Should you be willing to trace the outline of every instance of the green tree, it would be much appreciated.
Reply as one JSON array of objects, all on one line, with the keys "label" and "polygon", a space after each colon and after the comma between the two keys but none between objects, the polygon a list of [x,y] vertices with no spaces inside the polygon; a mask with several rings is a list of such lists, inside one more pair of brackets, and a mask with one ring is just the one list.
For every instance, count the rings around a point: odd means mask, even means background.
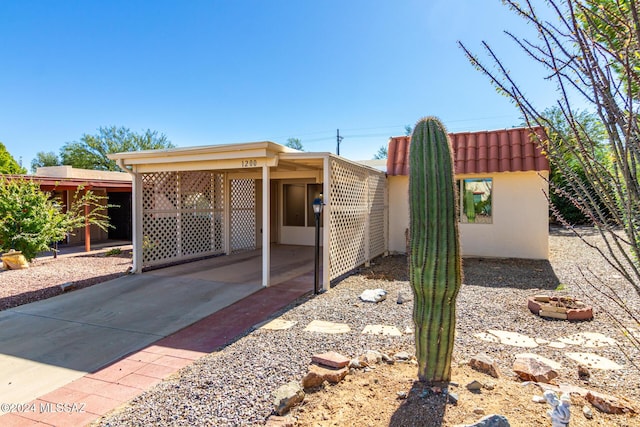
[{"label": "green tree", "polygon": [[31,165],[31,170],[34,174],[38,167],[57,166],[61,165],[60,160],[57,154],[53,152],[36,152],[36,158],[32,160]]},{"label": "green tree", "polygon": [[[593,191],[582,167],[580,162],[565,145],[576,146],[576,138],[583,140],[588,138],[594,141],[594,154],[599,162],[605,163],[607,159],[606,135],[604,126],[596,115],[585,110],[576,110],[574,114],[575,122],[579,124],[578,135],[574,135],[569,122],[559,107],[555,106],[546,109],[540,113],[548,131],[547,136],[554,141],[553,145],[558,148],[558,154],[562,156],[562,162],[566,164],[581,181],[583,185]],[[580,196],[575,194],[562,169],[556,166],[556,162],[552,162],[549,181],[551,189],[550,194],[550,200],[554,208],[552,214],[557,220],[567,222],[571,224],[584,224],[589,223],[589,215],[582,212],[582,207],[573,203]],[[606,206],[600,201],[600,208],[605,210]]]},{"label": "green tree", "polygon": [[170,148],[175,147],[164,134],[159,134],[155,131],[147,130],[141,134],[134,133],[129,128],[112,126],[99,128],[97,135],[84,134],[80,141],[66,143],[61,150],[61,159],[63,164],[79,168],[112,171],[119,170],[115,162],[107,158],[107,154],[119,152],[124,152]]},{"label": "green tree", "polygon": [[7,150],[4,144],[0,141],[0,174],[26,174],[27,171],[15,160]]},{"label": "green tree", "polygon": [[[551,163],[563,177],[570,190],[568,194],[572,201],[595,227],[605,244],[596,246],[574,228],[570,228],[623,277],[640,298],[640,121],[638,115],[640,103],[636,87],[640,87],[640,65],[638,39],[640,27],[640,11],[634,0],[546,0],[542,14],[529,1],[503,0],[508,6],[536,31],[536,39],[523,38],[507,31],[508,36],[535,62],[535,69],[544,69],[541,79],[552,81],[557,89],[556,105],[567,125],[561,126],[548,118],[525,93],[522,83],[506,64],[487,43],[483,42],[486,54],[482,59],[459,43],[473,66],[487,76],[498,91],[513,101],[523,115],[527,124],[546,127],[547,137],[535,137],[546,153]],[[640,339],[629,333],[627,320],[640,327],[640,316],[627,305],[628,301],[600,281],[596,273],[587,274],[592,266],[583,266],[584,279],[595,293],[594,299],[603,298],[614,301],[628,317],[624,322],[619,314],[609,316],[611,320],[625,330],[625,335],[640,350]],[[604,128],[604,140],[586,130],[576,105],[581,103],[594,113]],[[584,180],[575,170],[584,172]]]},{"label": "green tree", "polygon": [[304,151],[304,149],[300,139],[296,138],[288,138],[286,144],[285,142],[285,146],[301,151]]},{"label": "green tree", "polygon": [[413,131],[413,129],[411,125],[405,125],[404,128],[405,132],[405,136],[411,136]]},{"label": "green tree", "polygon": [[640,82],[632,78],[628,78],[625,67],[630,67],[640,71],[640,58],[638,54],[640,48],[638,28],[633,26],[635,19],[632,13],[637,13],[635,0],[589,0],[583,2],[583,6],[576,9],[576,16],[586,34],[607,50],[607,54],[615,59],[609,64],[616,72],[623,82],[626,90],[637,100],[639,96]]},{"label": "green tree", "polygon": [[[100,204],[102,198],[89,191],[84,192],[78,191],[73,203],[63,212],[64,207],[57,201],[41,190],[39,184],[31,180],[25,179],[9,179],[2,177],[0,181],[0,250],[6,252],[11,249],[20,250],[28,261],[32,260],[39,252],[50,249],[52,243],[63,239],[66,235],[83,226],[86,218],[90,224],[94,224],[106,231],[108,225],[108,218],[102,213],[106,207]],[[89,206],[89,215],[85,217],[85,205]]]},{"label": "green tree", "polygon": [[378,150],[374,155],[374,159],[379,159],[379,160],[383,159],[387,159],[388,155],[388,150],[387,146],[383,145]]}]

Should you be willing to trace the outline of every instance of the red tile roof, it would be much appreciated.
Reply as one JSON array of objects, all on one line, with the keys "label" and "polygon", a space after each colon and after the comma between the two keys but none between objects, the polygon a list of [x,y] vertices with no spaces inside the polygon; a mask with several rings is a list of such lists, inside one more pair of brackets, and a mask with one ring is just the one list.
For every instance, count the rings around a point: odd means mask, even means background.
[{"label": "red tile roof", "polygon": [[[454,133],[449,134],[454,153],[455,173],[460,174],[529,171],[542,171],[549,170],[548,160],[537,144],[537,138],[530,137],[532,132],[544,139],[544,130],[540,127],[533,128],[518,128],[490,131]],[[387,175],[408,175],[410,136],[390,137],[388,148],[387,169]]]}]

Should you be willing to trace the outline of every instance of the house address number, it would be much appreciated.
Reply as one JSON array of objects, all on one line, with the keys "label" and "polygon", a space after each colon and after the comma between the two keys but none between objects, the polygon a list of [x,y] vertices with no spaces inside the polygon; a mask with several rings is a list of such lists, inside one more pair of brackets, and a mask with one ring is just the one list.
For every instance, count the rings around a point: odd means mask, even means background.
[{"label": "house address number", "polygon": [[243,168],[250,167],[256,167],[258,162],[256,161],[258,160],[242,160],[241,163]]}]

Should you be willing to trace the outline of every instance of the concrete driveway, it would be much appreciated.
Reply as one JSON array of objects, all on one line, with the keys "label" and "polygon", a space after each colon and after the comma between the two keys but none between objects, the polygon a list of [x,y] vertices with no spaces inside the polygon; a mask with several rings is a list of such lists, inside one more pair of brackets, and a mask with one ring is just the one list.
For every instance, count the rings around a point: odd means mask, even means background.
[{"label": "concrete driveway", "polygon": [[[67,294],[0,312],[0,403],[25,403],[173,333],[259,290],[261,265],[260,250],[232,256],[216,258],[120,278]],[[284,247],[277,256],[272,253],[272,272],[274,284],[307,271],[312,263],[312,251]]]}]

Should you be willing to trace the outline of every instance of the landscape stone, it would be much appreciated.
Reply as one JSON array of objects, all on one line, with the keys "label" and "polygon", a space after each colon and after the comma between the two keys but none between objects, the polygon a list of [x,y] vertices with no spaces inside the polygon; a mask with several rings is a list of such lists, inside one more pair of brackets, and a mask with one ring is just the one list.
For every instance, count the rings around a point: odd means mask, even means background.
[{"label": "landscape stone", "polygon": [[474,380],[467,384],[466,388],[471,391],[479,391],[482,389],[483,385],[482,383],[476,380]]},{"label": "landscape stone", "polygon": [[447,395],[447,398],[448,402],[454,405],[457,405],[459,398],[458,394],[456,393],[449,392]]},{"label": "landscape stone", "polygon": [[403,296],[401,292],[398,293],[397,304],[403,304],[404,302],[405,301]]},{"label": "landscape stone", "polygon": [[475,370],[482,372],[496,378],[500,378],[500,372],[497,363],[491,358],[487,355],[483,353],[480,353],[471,358],[469,362],[469,366]]},{"label": "landscape stone", "polygon": [[562,369],[562,365],[559,363],[555,361],[533,353],[522,353],[514,355],[517,358],[532,358],[537,360],[549,366],[554,370],[558,370]]},{"label": "landscape stone", "polygon": [[487,389],[488,390],[494,390],[496,385],[494,382],[488,381],[483,384],[483,388]]},{"label": "landscape stone", "polygon": [[367,366],[371,366],[376,364],[382,362],[382,353],[379,352],[374,350],[367,350],[364,354],[359,357],[359,359],[361,364],[365,364]]},{"label": "landscape stone", "polygon": [[535,395],[532,397],[532,401],[535,403],[546,403],[546,401],[544,397],[543,396]]},{"label": "landscape stone", "polygon": [[578,378],[583,381],[587,381],[589,380],[591,375],[590,372],[586,366],[579,364],[578,367]]},{"label": "landscape stone", "polygon": [[610,414],[637,413],[636,409],[628,402],[623,399],[600,393],[589,391],[585,397],[586,400],[602,412]]},{"label": "landscape stone", "polygon": [[582,412],[585,417],[586,418],[590,420],[593,419],[593,413],[590,407],[586,405],[585,404],[582,408]]},{"label": "landscape stone", "polygon": [[394,336],[402,336],[402,334],[398,328],[394,326],[390,325],[366,325],[361,334],[381,335]]},{"label": "landscape stone", "polygon": [[459,425],[454,427],[510,427],[510,424],[507,418],[501,415],[494,414],[490,415],[484,417],[475,423],[467,425]]},{"label": "landscape stone", "polygon": [[487,332],[482,332],[474,334],[474,337],[478,338],[484,341],[494,343],[500,343],[500,339],[496,336]]},{"label": "landscape stone", "polygon": [[479,415],[483,415],[485,414],[485,410],[482,408],[478,407],[473,410],[474,414]]},{"label": "landscape stone", "polygon": [[560,338],[559,341],[568,345],[573,345],[580,346],[586,348],[597,348],[602,347],[613,346],[617,344],[616,340],[613,339],[603,334],[594,332],[579,332],[581,333],[574,334],[567,337]]},{"label": "landscape stone", "polygon": [[382,361],[388,364],[392,364],[391,365],[395,364],[395,359],[384,353],[382,355]]},{"label": "landscape stone", "polygon": [[289,321],[281,319],[274,319],[270,321],[263,324],[259,326],[259,329],[266,330],[285,330],[290,328],[294,326],[297,322],[293,321]]},{"label": "landscape stone", "polygon": [[311,332],[315,332],[331,334],[335,334],[346,333],[351,331],[350,327],[346,324],[342,323],[337,323],[325,321],[318,320],[314,320],[309,323],[305,329],[305,331]]},{"label": "landscape stone", "polygon": [[287,417],[272,415],[267,420],[264,427],[295,427],[295,420],[289,417]]},{"label": "landscape stone", "polygon": [[386,299],[387,292],[382,289],[368,289],[364,291],[360,294],[360,299],[365,302],[369,302],[378,303]]},{"label": "landscape stone", "polygon": [[513,370],[523,381],[531,381],[547,383],[558,376],[558,373],[551,367],[531,357],[522,357],[516,359],[513,366]]},{"label": "landscape stone", "polygon": [[359,358],[352,358],[349,363],[349,367],[355,369],[359,369],[364,367],[360,361]]},{"label": "landscape stone", "polygon": [[566,344],[561,342],[553,341],[555,342],[551,342],[547,345],[552,348],[561,349],[566,348]]},{"label": "landscape stone", "polygon": [[305,390],[320,386],[325,381],[335,384],[338,383],[344,379],[348,372],[348,368],[346,367],[336,369],[332,369],[313,364],[309,368],[308,372],[302,380],[302,386]]},{"label": "landscape stone", "polygon": [[342,368],[348,365],[350,361],[348,358],[334,351],[330,351],[325,353],[320,354],[316,354],[312,356],[312,361],[320,365],[323,365],[335,368]]},{"label": "landscape stone", "polygon": [[304,400],[305,394],[300,384],[296,381],[292,381],[279,387],[274,393],[274,400],[273,400],[275,412],[281,416],[285,414],[294,406],[300,403]]},{"label": "landscape stone", "polygon": [[401,351],[394,354],[394,358],[399,361],[406,361],[411,359],[411,355],[407,352],[405,351]]},{"label": "landscape stone", "polygon": [[497,330],[493,330],[491,329],[487,331],[499,338],[501,343],[504,344],[519,347],[529,348],[533,348],[538,347],[538,345],[533,338],[516,332]]},{"label": "landscape stone", "polygon": [[611,360],[593,353],[573,353],[567,352],[566,356],[587,367],[592,369],[613,370],[618,370],[623,368],[622,366]]}]

